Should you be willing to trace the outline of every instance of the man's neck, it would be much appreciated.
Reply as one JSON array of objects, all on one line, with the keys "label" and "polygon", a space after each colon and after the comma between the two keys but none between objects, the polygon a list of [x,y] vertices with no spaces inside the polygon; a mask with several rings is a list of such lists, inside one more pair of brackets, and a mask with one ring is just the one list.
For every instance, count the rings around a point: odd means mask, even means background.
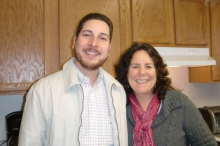
[{"label": "man's neck", "polygon": [[76,66],[83,75],[89,78],[90,82],[90,85],[93,87],[97,80],[98,76],[99,69],[93,70],[89,70],[85,68],[82,66],[77,62],[75,62],[75,64]]}]

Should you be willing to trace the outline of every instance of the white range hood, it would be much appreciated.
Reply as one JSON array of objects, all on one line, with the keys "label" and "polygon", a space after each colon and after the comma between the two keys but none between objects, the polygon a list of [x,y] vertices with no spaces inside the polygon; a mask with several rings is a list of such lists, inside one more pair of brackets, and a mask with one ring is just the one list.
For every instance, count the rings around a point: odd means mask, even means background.
[{"label": "white range hood", "polygon": [[216,61],[209,55],[209,48],[190,48],[172,47],[155,47],[155,48],[162,57],[164,61],[167,65],[169,67],[173,67],[184,66],[188,67],[205,66],[216,65]]}]

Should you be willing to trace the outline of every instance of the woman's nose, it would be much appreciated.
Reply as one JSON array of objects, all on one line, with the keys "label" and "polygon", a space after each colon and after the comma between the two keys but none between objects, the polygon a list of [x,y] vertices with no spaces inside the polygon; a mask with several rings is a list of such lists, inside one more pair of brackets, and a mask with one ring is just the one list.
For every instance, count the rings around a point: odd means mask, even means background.
[{"label": "woman's nose", "polygon": [[142,74],[146,74],[146,69],[142,67],[141,67],[139,71],[141,75]]}]

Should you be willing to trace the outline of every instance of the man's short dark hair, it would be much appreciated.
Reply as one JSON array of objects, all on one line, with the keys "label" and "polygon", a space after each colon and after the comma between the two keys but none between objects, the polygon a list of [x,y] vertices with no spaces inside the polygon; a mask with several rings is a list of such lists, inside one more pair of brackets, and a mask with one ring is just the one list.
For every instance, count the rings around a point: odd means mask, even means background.
[{"label": "man's short dark hair", "polygon": [[110,19],[106,16],[102,14],[98,13],[90,13],[83,17],[79,23],[76,33],[76,37],[78,37],[79,34],[82,29],[83,26],[85,22],[87,22],[89,20],[99,20],[103,21],[109,26],[110,42],[111,42],[113,31],[113,25]]}]

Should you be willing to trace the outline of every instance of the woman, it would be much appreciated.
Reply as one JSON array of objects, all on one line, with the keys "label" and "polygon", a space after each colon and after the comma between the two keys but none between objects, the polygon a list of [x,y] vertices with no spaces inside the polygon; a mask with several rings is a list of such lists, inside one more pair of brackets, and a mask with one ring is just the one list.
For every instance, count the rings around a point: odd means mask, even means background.
[{"label": "woman", "polygon": [[171,79],[167,77],[168,75],[168,71],[161,57],[155,49],[150,45],[145,43],[143,44],[139,44],[135,43],[122,55],[118,63],[115,67],[116,73],[116,78],[124,87],[128,98],[127,113],[128,135],[129,141],[128,139],[129,146],[180,146],[188,146],[189,144],[192,146],[217,146],[215,139],[195,105],[188,99],[188,97],[179,91],[175,90],[171,85]]}]

